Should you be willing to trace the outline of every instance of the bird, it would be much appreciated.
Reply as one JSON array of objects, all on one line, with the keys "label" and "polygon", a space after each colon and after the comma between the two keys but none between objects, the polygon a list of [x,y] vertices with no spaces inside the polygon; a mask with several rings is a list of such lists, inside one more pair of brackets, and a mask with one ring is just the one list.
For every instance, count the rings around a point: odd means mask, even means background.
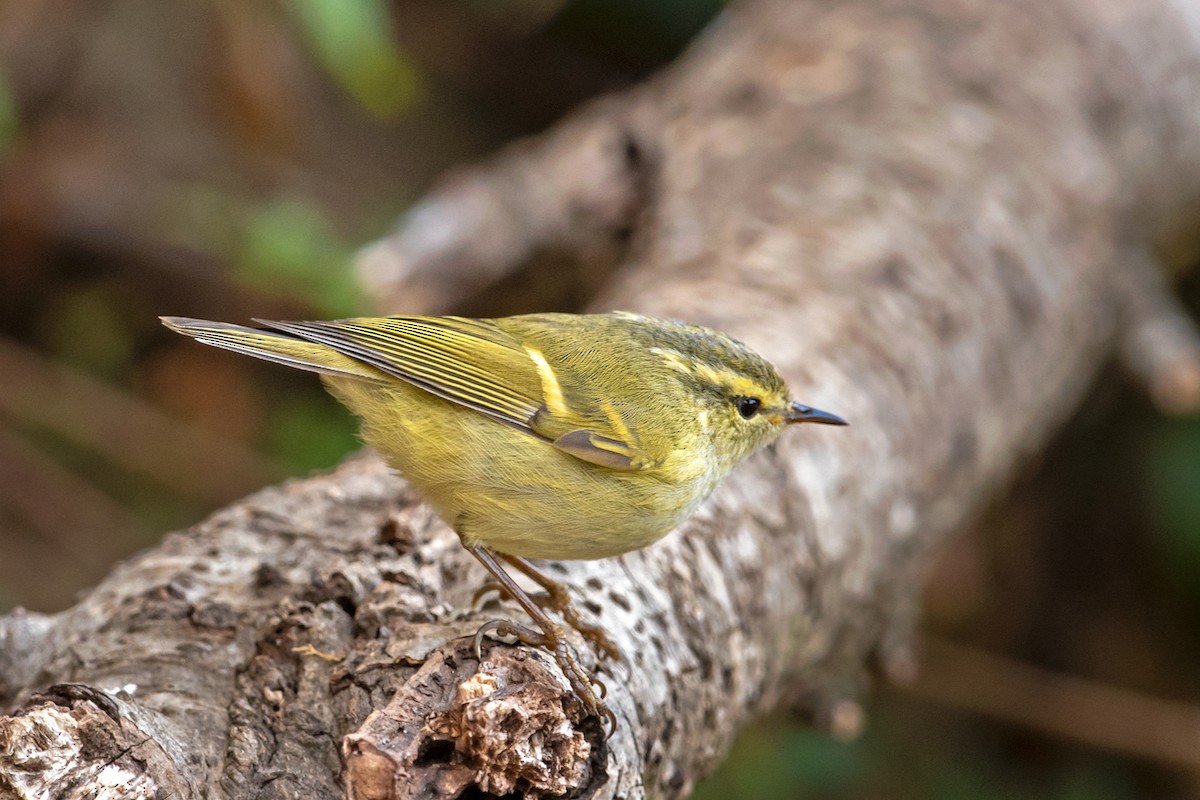
[{"label": "bird", "polygon": [[[622,657],[601,626],[586,622],[573,607],[569,591],[528,560],[604,559],[653,544],[684,521],[735,466],[795,423],[848,424],[841,417],[794,401],[777,369],[740,341],[708,327],[625,312],[593,314],[538,313],[498,318],[401,315],[320,321],[253,320],[257,327],[182,317],[160,317],[168,328],[202,343],[319,374],[327,389],[361,419],[361,438],[415,487],[492,577],[475,598],[494,590],[515,600],[538,628],[496,619],[479,628],[474,641],[477,659],[485,636],[508,637],[549,651],[588,712],[608,718],[611,734],[617,719],[601,698],[605,687],[581,666],[560,625],[546,611],[553,610],[595,646],[600,657]],[[505,563],[539,584],[546,592],[531,596],[511,578]]]}]

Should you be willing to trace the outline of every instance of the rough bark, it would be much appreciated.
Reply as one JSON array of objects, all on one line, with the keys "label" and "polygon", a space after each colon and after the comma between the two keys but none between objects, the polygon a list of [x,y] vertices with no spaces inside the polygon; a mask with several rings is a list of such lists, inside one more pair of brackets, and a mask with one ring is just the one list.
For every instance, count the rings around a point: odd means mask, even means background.
[{"label": "rough bark", "polygon": [[683,796],[722,754],[742,720],[785,703],[804,706],[824,723],[851,727],[869,663],[904,673],[921,572],[932,544],[964,523],[1075,406],[1102,362],[1119,351],[1170,406],[1196,407],[1196,345],[1147,253],[1194,204],[1200,185],[1200,6],[1167,0],[892,0],[779,0],[734,6],[670,71],[633,92],[598,103],[540,139],[518,145],[486,167],[452,178],[364,260],[364,276],[397,307],[443,307],[503,277],[539,250],[624,252],[626,260],[596,303],[708,323],[736,334],[777,362],[799,398],[850,418],[847,431],[798,430],[739,470],[682,530],[642,552],[603,562],[554,565],[629,658],[600,670],[621,726],[611,741],[580,710],[548,656],[534,649],[490,644],[477,665],[468,635],[498,609],[470,610],[470,596],[484,578],[447,529],[373,457],[354,459],[332,473],[264,490],[118,568],[72,610],[50,617],[16,613],[0,619],[0,699],[14,711],[0,722],[0,787],[19,796],[406,797],[567,794],[591,797]]}]

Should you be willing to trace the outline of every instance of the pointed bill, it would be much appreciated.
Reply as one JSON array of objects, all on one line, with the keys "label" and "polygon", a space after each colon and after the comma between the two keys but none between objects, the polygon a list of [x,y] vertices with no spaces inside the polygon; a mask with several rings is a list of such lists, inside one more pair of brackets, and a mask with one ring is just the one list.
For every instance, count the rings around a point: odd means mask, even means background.
[{"label": "pointed bill", "polygon": [[835,425],[849,425],[846,421],[837,415],[793,402],[788,412],[782,418],[787,423],[815,423]]}]

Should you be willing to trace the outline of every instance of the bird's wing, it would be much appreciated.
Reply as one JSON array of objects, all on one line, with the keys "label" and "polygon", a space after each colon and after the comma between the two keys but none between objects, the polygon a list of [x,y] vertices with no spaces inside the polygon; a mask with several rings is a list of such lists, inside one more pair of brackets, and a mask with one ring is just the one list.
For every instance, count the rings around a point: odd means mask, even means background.
[{"label": "bird's wing", "polygon": [[[602,343],[616,337],[611,337],[611,315],[570,316],[555,314],[530,314],[496,321],[520,340],[535,365],[541,384],[541,407],[530,423],[533,430],[560,449],[580,459],[623,472],[641,470],[658,466],[671,448],[650,446],[636,421],[647,414],[642,401],[647,399],[636,353],[604,347]],[[613,385],[634,390],[637,396],[613,396]]]},{"label": "bird's wing", "polygon": [[555,438],[552,443],[558,448],[582,460],[613,469],[624,471],[635,471],[656,465],[648,459],[644,458],[638,447],[631,443],[620,439],[616,439],[586,428],[576,428]]},{"label": "bird's wing", "polygon": [[308,322],[257,320],[262,325],[326,346],[399,379],[532,434],[531,421],[541,406],[541,385],[535,365],[519,341],[486,320],[451,317],[396,316]]},{"label": "bird's wing", "polygon": [[636,439],[603,398],[593,397],[594,391],[564,391],[556,375],[539,350],[524,345],[521,340],[489,320],[454,317],[395,316],[314,322],[255,320],[264,326],[325,346],[387,374],[545,440],[574,457],[615,470],[638,470],[653,464],[639,449]]},{"label": "bird's wing", "polygon": [[388,377],[363,363],[324,345],[279,332],[214,321],[190,318],[165,316],[159,318],[165,326],[199,342],[292,367],[337,377],[373,380],[381,380]]}]

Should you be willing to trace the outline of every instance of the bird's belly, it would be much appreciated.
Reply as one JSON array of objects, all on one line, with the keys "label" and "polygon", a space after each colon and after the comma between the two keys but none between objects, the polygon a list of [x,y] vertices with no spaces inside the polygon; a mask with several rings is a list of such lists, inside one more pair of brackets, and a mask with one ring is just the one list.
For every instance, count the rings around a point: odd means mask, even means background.
[{"label": "bird's belly", "polygon": [[617,555],[644,547],[663,537],[685,517],[690,509],[663,510],[651,508],[636,508],[627,503],[602,503],[593,499],[568,499],[559,495],[542,497],[532,503],[526,498],[515,511],[503,493],[482,492],[464,496],[461,532],[467,544],[479,543],[500,552],[518,556],[547,559],[598,559]]},{"label": "bird's belly", "polygon": [[334,394],[356,412],[369,403],[374,413],[364,417],[363,438],[409,481],[470,546],[481,545],[511,555],[549,559],[597,559],[641,548],[661,538],[691,513],[712,487],[709,479],[668,480],[656,473],[618,471],[584,462],[529,434],[403,384],[387,387],[384,399],[377,383],[326,380]]},{"label": "bird's belly", "polygon": [[[651,476],[616,472],[583,462],[535,440],[547,452],[539,459],[497,480],[497,463],[485,458],[472,479],[450,487],[441,486],[422,489],[436,506],[444,504],[443,516],[453,525],[468,545],[481,544],[500,552],[518,556],[547,559],[595,559],[617,555],[649,545],[664,536],[685,518],[702,498],[682,487],[663,484]],[[511,466],[511,459],[505,458],[503,466]]]}]

